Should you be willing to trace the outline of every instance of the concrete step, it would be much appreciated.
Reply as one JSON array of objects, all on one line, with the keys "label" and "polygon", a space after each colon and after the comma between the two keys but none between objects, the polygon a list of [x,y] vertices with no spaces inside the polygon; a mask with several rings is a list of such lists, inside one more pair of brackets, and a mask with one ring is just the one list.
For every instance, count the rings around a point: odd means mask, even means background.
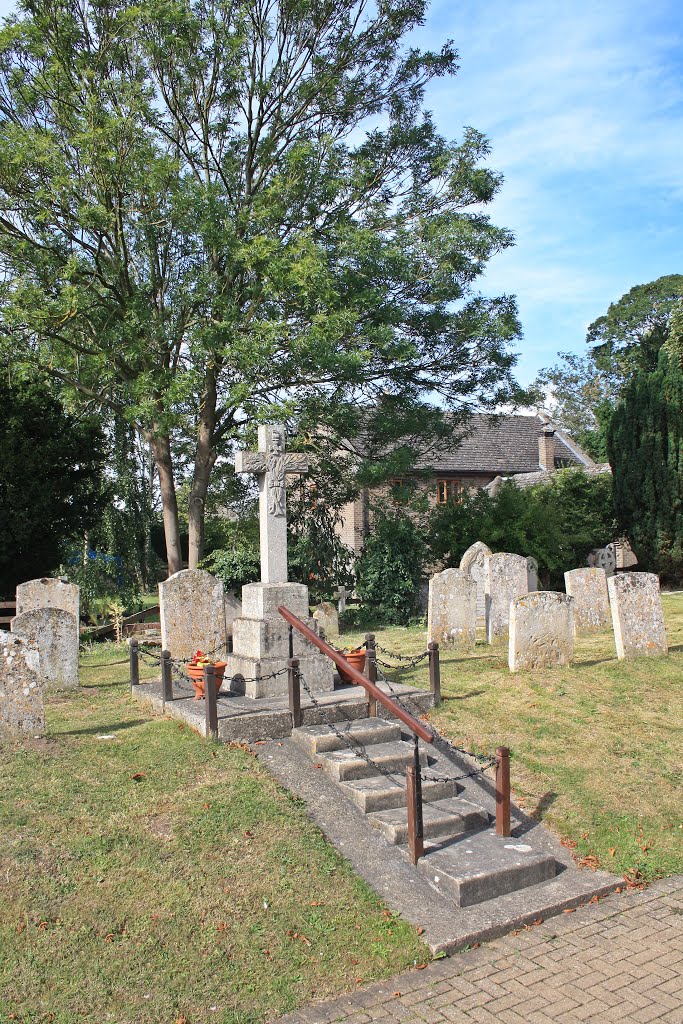
[{"label": "concrete step", "polygon": [[344,739],[340,739],[337,733],[348,738],[351,743],[360,743],[365,746],[400,740],[401,733],[399,724],[374,717],[342,722],[335,726],[336,732],[328,725],[305,726],[294,730],[291,739],[310,756],[349,747]]},{"label": "concrete step", "polygon": [[[341,791],[366,814],[406,806],[405,773],[390,776],[378,775],[342,782]],[[428,781],[422,780],[423,803],[427,803],[455,797],[459,791],[458,783],[429,780],[430,772],[428,768],[425,773]]]},{"label": "concrete step", "polygon": [[427,846],[425,854],[418,862],[419,869],[439,888],[453,899],[460,908],[480,903],[553,879],[557,871],[557,863],[550,853],[536,852],[522,839],[497,837],[494,832],[488,830],[474,833],[467,833],[439,845]]},{"label": "concrete step", "polygon": [[[429,803],[423,803],[423,830],[425,838],[453,836],[478,829],[488,828],[490,821],[489,816],[482,808],[463,798],[440,799]],[[400,806],[370,814],[368,820],[374,827],[378,829],[394,844],[406,844],[408,836],[406,800]]]},{"label": "concrete step", "polygon": [[[353,750],[346,748],[323,753],[320,758],[326,771],[334,781],[341,782],[363,778],[377,774],[377,769]],[[375,764],[389,772],[402,772],[413,757],[413,744],[401,740],[365,746],[366,756]],[[424,750],[420,750],[420,761],[422,765],[427,765],[427,756]]]}]

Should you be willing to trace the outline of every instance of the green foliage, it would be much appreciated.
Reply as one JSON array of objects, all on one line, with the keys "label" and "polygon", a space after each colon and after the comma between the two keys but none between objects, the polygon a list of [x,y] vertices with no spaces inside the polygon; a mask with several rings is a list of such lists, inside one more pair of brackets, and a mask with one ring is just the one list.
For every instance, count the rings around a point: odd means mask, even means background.
[{"label": "green foliage", "polygon": [[32,381],[11,385],[5,375],[0,375],[0,519],[3,535],[0,551],[0,595],[12,599],[17,584],[26,580],[51,574],[59,564],[63,540],[74,535],[81,535],[98,520],[109,497],[103,483],[104,439],[98,426],[91,419],[81,420],[66,414],[49,389]]},{"label": "green foliage", "polygon": [[221,546],[216,548],[202,560],[199,566],[222,580],[226,591],[230,591],[240,597],[242,585],[260,580],[259,531],[258,517],[253,514],[238,520],[224,520],[220,527],[221,539]]},{"label": "green foliage", "polygon": [[600,462],[607,462],[606,434],[618,388],[614,376],[597,365],[592,355],[580,356],[574,353],[559,353],[560,362],[553,367],[541,370],[534,385],[544,395],[550,393],[552,397],[552,418],[557,425],[566,430],[591,457]]},{"label": "green foliage", "polygon": [[505,551],[534,557],[539,564],[539,575],[545,585],[563,588],[563,572],[586,563],[586,557],[592,548],[602,546],[613,540],[617,532],[612,499],[612,481],[609,474],[590,476],[579,469],[565,469],[554,474],[548,482],[521,490],[511,481],[504,482],[495,497],[482,490],[435,508],[430,518],[429,543],[433,560],[449,566],[458,566],[462,555],[472,543],[480,539],[495,551]]},{"label": "green foliage", "polygon": [[398,508],[376,509],[372,532],[366,541],[358,563],[356,590],[365,608],[375,613],[375,622],[382,621],[389,623],[407,623],[417,612],[419,595],[427,554],[427,548],[422,531],[408,511]]},{"label": "green foliage", "polygon": [[649,569],[672,581],[680,582],[683,578],[683,362],[677,349],[679,338],[675,335],[660,353],[656,372],[638,372],[626,387],[622,401],[614,413],[608,438],[610,459],[614,471],[615,505],[620,524],[628,537],[643,568]]},{"label": "green foliage", "polygon": [[106,551],[90,549],[84,556],[77,546],[70,546],[66,549],[64,561],[59,568],[59,573],[80,587],[80,612],[95,624],[106,617],[110,617],[114,608],[120,606],[129,612],[136,610],[140,600],[140,591],[136,575],[129,572],[122,558]]},{"label": "green foliage", "polygon": [[[158,466],[167,474],[164,496],[171,539],[176,514],[171,474],[179,447],[192,452],[190,509],[204,509],[212,468],[256,421],[291,419],[350,438],[355,419],[338,411],[389,396],[377,429],[401,423],[433,393],[451,410],[466,404],[493,408],[517,395],[510,345],[520,334],[513,297],[483,298],[474,287],[491,256],[513,244],[511,232],[494,226],[481,209],[495,197],[502,178],[486,166],[489,142],[470,127],[457,142],[443,139],[422,104],[429,81],[456,73],[458,56],[449,42],[435,53],[417,50],[411,36],[424,20],[423,0],[360,6],[350,0],[312,5],[239,0],[105,0],[92,4],[53,0],[49,4],[27,3],[0,34],[0,203],[12,216],[0,222],[0,339],[15,360],[27,360],[83,401],[116,412],[154,444]],[[200,528],[191,520],[190,557],[201,554]]]}]

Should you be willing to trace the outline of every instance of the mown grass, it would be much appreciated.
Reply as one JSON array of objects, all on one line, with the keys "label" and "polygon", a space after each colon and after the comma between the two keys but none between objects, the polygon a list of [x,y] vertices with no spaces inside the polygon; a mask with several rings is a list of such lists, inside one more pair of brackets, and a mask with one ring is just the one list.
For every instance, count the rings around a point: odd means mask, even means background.
[{"label": "mown grass", "polygon": [[[482,641],[468,657],[444,653],[441,659],[443,704],[429,716],[437,728],[457,744],[478,752],[492,752],[500,743],[510,746],[512,781],[518,803],[575,846],[578,859],[643,881],[683,871],[683,809],[680,786],[683,781],[683,595],[663,596],[670,653],[666,658],[642,658],[629,662],[617,662],[611,631],[577,642],[575,665],[512,675],[508,668],[506,647],[491,649]],[[407,653],[424,650],[426,635],[423,629],[392,629],[376,633],[379,642],[391,650]],[[392,677],[416,685],[428,685],[425,663],[418,668]],[[360,634],[344,634],[344,643],[353,643]]]},{"label": "mown grass", "polygon": [[0,748],[0,951],[0,1021],[117,1024],[255,1024],[309,1001],[400,970],[427,957],[414,929],[392,916],[308,820],[301,805],[275,784],[246,748],[214,746],[174,721],[151,718],[129,697],[126,665],[106,665],[126,655],[114,645],[99,645],[82,659],[82,691],[48,699],[46,739],[4,743]]}]

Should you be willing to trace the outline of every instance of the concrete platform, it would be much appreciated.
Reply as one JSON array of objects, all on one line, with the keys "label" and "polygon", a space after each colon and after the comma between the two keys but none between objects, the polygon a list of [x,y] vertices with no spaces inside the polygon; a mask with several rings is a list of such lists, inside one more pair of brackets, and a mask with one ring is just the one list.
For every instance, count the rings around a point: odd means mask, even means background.
[{"label": "concrete platform", "polygon": [[[218,735],[221,742],[251,742],[289,737],[293,731],[287,696],[256,699],[237,694],[220,692],[218,696]],[[303,691],[301,703],[305,726],[323,725],[326,718],[336,722],[345,722],[367,718],[368,701],[365,691],[359,686],[343,685],[333,690],[314,694],[319,707],[315,706]],[[162,705],[159,680],[132,688],[131,695],[155,712],[184,721],[202,736],[206,736],[204,700],[194,700],[194,694],[189,685],[185,686],[173,681],[174,700]],[[392,684],[394,693],[409,710],[418,715],[423,714],[433,706],[434,701],[431,692],[400,684]],[[379,718],[395,720],[390,712],[378,705]],[[386,685],[377,683],[390,698],[392,693]]]}]

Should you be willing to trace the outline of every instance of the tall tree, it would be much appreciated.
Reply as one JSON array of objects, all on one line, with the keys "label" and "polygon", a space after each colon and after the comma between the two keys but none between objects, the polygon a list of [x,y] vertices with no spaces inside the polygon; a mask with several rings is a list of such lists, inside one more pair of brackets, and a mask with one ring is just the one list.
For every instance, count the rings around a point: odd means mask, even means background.
[{"label": "tall tree", "polygon": [[[488,142],[471,128],[458,143],[441,139],[423,105],[424,89],[433,78],[455,73],[457,55],[449,42],[438,52],[420,52],[405,41],[426,14],[423,0],[372,3],[356,0],[19,0],[20,14],[0,34],[0,259],[3,276],[0,334],[16,359],[25,358],[93,406],[109,409],[135,426],[153,448],[162,496],[169,571],[181,567],[175,461],[177,442],[194,447],[189,507],[190,566],[201,558],[207,493],[213,466],[255,421],[287,417],[314,429],[326,423],[330,438],[358,430],[353,407],[389,395],[398,420],[436,393],[449,408],[464,410],[509,401],[515,392],[509,343],[520,334],[514,299],[483,299],[472,290],[489,257],[513,242],[480,211],[500,186],[500,177],[484,166]],[[436,421],[423,417],[423,433]]]},{"label": "tall tree", "polygon": [[621,525],[642,564],[669,579],[679,581],[683,578],[683,302],[679,302],[670,319],[670,333],[658,354],[658,364],[655,372],[637,371],[628,384],[611,421],[608,438],[610,461],[613,467],[615,507]]},{"label": "tall tree", "polygon": [[75,536],[82,538],[84,532],[97,523],[110,496],[103,481],[105,450],[104,438],[97,423],[67,415],[55,397],[41,383],[26,381],[10,383],[5,372],[0,375],[0,452],[0,516],[3,537],[0,546],[0,597],[13,598],[17,584],[28,579],[49,574],[60,564],[63,540]]}]

